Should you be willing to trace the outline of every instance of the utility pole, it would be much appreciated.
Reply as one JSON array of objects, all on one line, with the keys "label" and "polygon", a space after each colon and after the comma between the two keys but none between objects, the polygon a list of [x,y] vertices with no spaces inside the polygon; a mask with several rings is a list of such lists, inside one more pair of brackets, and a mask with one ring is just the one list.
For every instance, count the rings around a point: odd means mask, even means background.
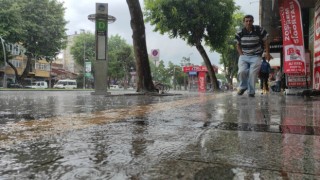
[{"label": "utility pole", "polygon": [[84,38],[84,46],[83,61],[83,89],[86,89],[85,84],[85,77],[86,67],[85,63],[86,55],[85,57],[86,47],[86,42]]},{"label": "utility pole", "polygon": [[80,34],[83,34],[83,42],[84,40],[83,45],[83,89],[86,89],[85,85],[86,85],[85,79],[86,67],[85,63],[86,57],[86,42],[85,29],[80,29]]}]

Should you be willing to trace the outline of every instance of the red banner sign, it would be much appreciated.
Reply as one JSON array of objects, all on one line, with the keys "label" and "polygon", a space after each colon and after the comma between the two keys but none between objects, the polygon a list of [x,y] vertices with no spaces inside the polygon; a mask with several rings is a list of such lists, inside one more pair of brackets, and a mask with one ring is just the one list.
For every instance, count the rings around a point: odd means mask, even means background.
[{"label": "red banner sign", "polygon": [[[193,65],[191,66],[184,66],[183,68],[183,72],[199,72],[203,71],[206,72],[208,71],[206,66]],[[214,65],[212,66],[215,73],[219,72],[218,71],[218,67]]]},{"label": "red banner sign", "polygon": [[317,1],[316,6],[315,4],[315,8],[314,27],[314,54],[313,75],[313,88],[317,90],[320,90],[320,1]]},{"label": "red banner sign", "polygon": [[298,0],[279,0],[279,8],[281,19],[282,26],[283,42],[284,66],[284,73],[306,73],[305,53],[304,44],[301,13],[301,8]]},{"label": "red banner sign", "polygon": [[206,90],[206,72],[204,71],[200,71],[198,77],[198,91],[201,92],[205,92]]}]

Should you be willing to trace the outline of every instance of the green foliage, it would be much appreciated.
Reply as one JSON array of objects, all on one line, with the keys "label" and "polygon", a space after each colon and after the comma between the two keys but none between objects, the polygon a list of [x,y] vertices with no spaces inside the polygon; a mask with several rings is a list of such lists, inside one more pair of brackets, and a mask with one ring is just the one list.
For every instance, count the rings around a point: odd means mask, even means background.
[{"label": "green foliage", "polygon": [[243,26],[242,20],[244,16],[243,12],[238,12],[238,11],[233,14],[232,25],[227,31],[228,33],[227,39],[224,44],[223,42],[218,50],[218,51],[221,55],[220,64],[222,64],[226,73],[225,75],[227,79],[230,84],[232,83],[232,78],[236,76],[237,75],[238,67],[237,62],[238,64],[238,56],[237,51],[235,46],[236,42],[234,41],[237,30],[242,28]]},{"label": "green foliage", "polygon": [[182,86],[184,83],[184,81],[187,77],[186,73],[184,73],[181,66],[173,64],[174,63],[170,62],[167,64],[169,65],[168,70],[170,73],[169,73],[173,78],[173,85],[177,85]]},{"label": "green foliage", "polygon": [[[116,36],[111,36],[108,40],[108,71],[107,69],[109,79],[115,81],[123,80],[128,77],[131,70],[135,69],[135,65],[134,60],[132,46],[128,45],[125,39],[118,35],[114,35]],[[71,48],[71,53],[75,59],[76,63],[83,67],[84,63],[84,59],[93,62],[95,61],[95,35],[90,32],[85,32],[87,33],[82,33],[74,37],[74,42]]]},{"label": "green foliage", "polygon": [[81,66],[84,66],[84,60],[94,62],[95,60],[95,36],[94,34],[90,32],[85,32],[87,33],[81,33],[75,36],[74,35],[73,44],[71,47],[71,53],[76,63]]},{"label": "green foliage", "polygon": [[64,5],[56,0],[0,0],[1,5],[0,10],[0,32],[7,43],[21,43],[27,50],[35,56],[48,56],[52,55],[56,52],[65,47],[65,42],[63,41],[66,37],[65,32],[65,26],[67,22],[64,19]]},{"label": "green foliage", "polygon": [[155,31],[159,31],[161,34],[168,33],[171,38],[179,37],[187,41],[188,44],[193,46],[196,45],[203,40],[214,49],[219,47],[219,43],[224,42],[227,34],[226,30],[231,24],[232,14],[235,9],[235,6],[233,0],[177,0],[173,1],[163,0],[145,0],[145,13],[146,21],[155,26]]},{"label": "green foliage", "polygon": [[23,25],[22,8],[19,4],[19,1],[15,0],[0,0],[0,5],[1,3],[0,10],[0,34],[4,40],[5,39],[8,42],[19,42],[21,39],[21,34],[23,34],[24,29]]},{"label": "green foliage", "polygon": [[114,82],[120,79],[128,79],[130,71],[134,69],[136,69],[135,66],[133,51],[133,47],[128,44],[127,43],[125,39],[124,40],[120,35],[110,36],[108,43],[108,53],[109,57],[108,68],[108,74],[111,80],[112,78]]},{"label": "green foliage", "polygon": [[226,79],[224,75],[222,74],[216,74],[217,79],[221,79],[222,81],[226,82]]},{"label": "green foliage", "polygon": [[190,46],[195,46],[201,55],[208,69],[210,80],[214,87],[214,89],[218,89],[218,83],[212,68],[212,65],[208,56],[202,44],[204,41],[204,44],[210,46],[212,50],[218,49],[221,43],[225,43],[228,33],[226,30],[231,26],[232,20],[232,15],[236,7],[233,1],[234,0],[172,0],[144,0],[145,4],[145,13],[146,21],[155,26],[154,30],[160,32],[161,34],[168,33],[170,38],[176,38],[178,37],[186,41]]}]

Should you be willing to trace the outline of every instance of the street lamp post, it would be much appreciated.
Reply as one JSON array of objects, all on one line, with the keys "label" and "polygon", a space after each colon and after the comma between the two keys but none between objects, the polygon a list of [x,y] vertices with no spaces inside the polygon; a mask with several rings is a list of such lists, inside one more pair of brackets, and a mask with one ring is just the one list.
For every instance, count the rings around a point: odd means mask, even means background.
[{"label": "street lamp post", "polygon": [[176,67],[174,65],[173,69],[174,67],[173,71],[173,75],[174,77],[173,82],[174,86],[174,90],[176,90],[176,72],[175,71]]},{"label": "street lamp post", "polygon": [[86,58],[86,42],[85,29],[80,29],[81,34],[83,34],[83,89],[86,89],[85,85],[86,86],[85,74],[86,72],[86,66],[85,62]]},{"label": "street lamp post", "polygon": [[157,59],[155,57],[154,62],[155,64],[154,77],[153,77],[156,81],[157,73]]},{"label": "street lamp post", "polygon": [[83,89],[86,89],[85,84],[86,86],[85,82],[86,84],[85,79],[86,66],[85,62],[86,58],[85,54],[86,50],[86,43],[84,39],[84,46],[83,61]]}]

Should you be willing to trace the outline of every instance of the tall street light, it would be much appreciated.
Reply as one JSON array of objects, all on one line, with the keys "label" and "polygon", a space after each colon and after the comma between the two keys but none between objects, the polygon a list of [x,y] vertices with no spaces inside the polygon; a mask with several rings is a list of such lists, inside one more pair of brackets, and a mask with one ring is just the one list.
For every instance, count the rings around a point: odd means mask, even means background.
[{"label": "tall street light", "polygon": [[[85,83],[85,76],[86,68],[85,64],[86,56],[86,40],[85,38],[87,37],[83,36],[83,41],[84,39],[83,46],[83,89],[87,88],[85,86],[86,81]],[[80,29],[80,33],[81,31],[84,35],[85,34],[85,30],[84,29]]]}]

